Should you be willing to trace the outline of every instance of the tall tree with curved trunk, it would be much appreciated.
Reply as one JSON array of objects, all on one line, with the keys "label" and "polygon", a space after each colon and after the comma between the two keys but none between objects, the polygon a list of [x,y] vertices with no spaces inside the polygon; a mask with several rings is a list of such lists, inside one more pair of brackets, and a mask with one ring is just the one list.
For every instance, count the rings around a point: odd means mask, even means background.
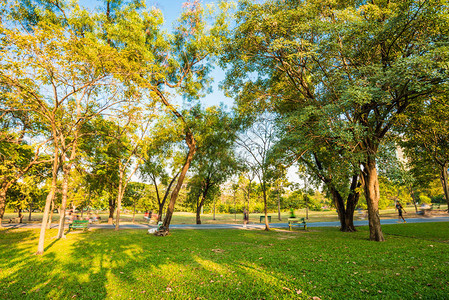
[{"label": "tall tree with curved trunk", "polygon": [[[212,56],[219,48],[223,34],[227,27],[226,14],[222,13],[217,16],[214,23],[210,27],[206,22],[206,9],[197,1],[191,1],[186,3],[177,25],[171,35],[164,34],[160,27],[163,21],[161,11],[154,9],[146,11],[140,6],[133,5],[116,12],[118,18],[123,20],[115,25],[126,24],[125,30],[117,30],[118,27],[113,24],[104,23],[104,30],[106,34],[106,40],[117,41],[123,48],[133,54],[130,58],[130,70],[133,70],[133,75],[129,80],[139,85],[139,87],[149,91],[152,101],[159,104],[160,109],[171,113],[177,121],[183,133],[187,153],[176,184],[171,193],[170,199],[164,221],[164,227],[168,232],[177,197],[196,151],[196,143],[194,135],[185,119],[183,111],[175,106],[169,96],[170,91],[189,100],[198,100],[207,89],[210,79],[208,75],[211,69]],[[226,10],[227,4],[222,3],[221,8]]]},{"label": "tall tree with curved trunk", "polygon": [[201,224],[200,213],[205,204],[219,193],[219,186],[227,180],[237,169],[237,163],[235,158],[233,149],[236,136],[237,123],[220,107],[213,106],[203,109],[197,107],[191,110],[189,117],[193,119],[192,127],[198,140],[197,154],[192,164],[191,170],[193,175],[189,182],[188,187],[190,191],[187,199],[194,208],[196,213],[196,223]]}]

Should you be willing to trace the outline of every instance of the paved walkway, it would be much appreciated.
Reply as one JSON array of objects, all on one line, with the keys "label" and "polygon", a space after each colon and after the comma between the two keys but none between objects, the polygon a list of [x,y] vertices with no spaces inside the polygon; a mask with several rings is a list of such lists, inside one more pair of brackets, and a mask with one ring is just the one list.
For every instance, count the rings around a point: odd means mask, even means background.
[{"label": "paved walkway", "polygon": [[[199,225],[193,224],[174,224],[170,225],[170,229],[243,229],[243,224],[203,224]],[[406,218],[407,223],[416,223],[439,222],[449,222],[449,216],[447,217],[421,218]],[[313,223],[307,223],[308,227],[340,227],[340,222],[315,222]],[[16,224],[2,224],[6,228],[40,228],[41,223],[20,224]],[[119,227],[125,229],[142,229],[155,228],[155,225],[137,224],[124,224]],[[252,223],[247,225],[247,228],[252,229],[264,229],[265,225],[262,223]],[[288,229],[288,223],[270,223],[270,228],[281,228]],[[108,228],[112,229],[116,226],[105,224],[91,224],[89,228]],[[381,219],[381,225],[392,224],[398,224],[397,219]],[[364,226],[369,224],[367,220],[362,221],[354,221],[354,226]],[[58,224],[52,224],[51,228],[57,228]]]}]

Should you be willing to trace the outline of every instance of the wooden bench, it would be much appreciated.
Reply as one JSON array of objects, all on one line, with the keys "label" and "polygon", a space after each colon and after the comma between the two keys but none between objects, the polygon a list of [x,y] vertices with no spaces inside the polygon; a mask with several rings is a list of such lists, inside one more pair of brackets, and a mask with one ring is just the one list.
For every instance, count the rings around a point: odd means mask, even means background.
[{"label": "wooden bench", "polygon": [[304,227],[304,230],[308,229],[307,228],[307,224],[305,220],[305,218],[288,218],[288,220],[289,230],[291,231],[293,226]]},{"label": "wooden bench", "polygon": [[87,220],[73,220],[73,223],[71,224],[69,224],[69,230],[72,229],[83,229],[83,231],[88,229],[89,223],[89,221]]}]

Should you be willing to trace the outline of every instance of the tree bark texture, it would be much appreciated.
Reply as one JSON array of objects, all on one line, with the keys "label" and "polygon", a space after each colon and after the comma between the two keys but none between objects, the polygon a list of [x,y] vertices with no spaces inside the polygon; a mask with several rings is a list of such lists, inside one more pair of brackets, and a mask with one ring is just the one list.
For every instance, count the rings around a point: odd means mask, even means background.
[{"label": "tree bark texture", "polygon": [[368,214],[370,234],[370,240],[375,241],[385,241],[382,231],[380,221],[378,205],[380,196],[379,187],[378,176],[377,172],[375,159],[371,157],[368,157],[367,162],[363,164],[364,169],[362,173],[365,195],[367,203],[368,209]]},{"label": "tree bark texture", "polygon": [[52,172],[52,181],[50,190],[47,196],[42,220],[40,233],[38,245],[38,249],[36,253],[38,255],[42,255],[44,252],[44,245],[46,229],[49,215],[50,208],[52,201],[53,201],[57,186],[57,174],[59,167],[59,158],[58,160],[59,152],[57,146],[54,153],[53,167]]},{"label": "tree bark texture", "polygon": [[62,197],[60,211],[59,222],[57,238],[63,238],[64,236],[65,217],[68,194],[68,179],[70,170],[70,166],[65,165],[64,167],[63,165],[63,172],[62,193]]},{"label": "tree bark texture", "polygon": [[196,224],[201,224],[201,206],[198,205],[196,209]]},{"label": "tree bark texture", "polygon": [[281,212],[280,197],[280,190],[278,186],[278,193],[277,198],[278,202],[277,200],[278,204],[277,202],[278,206],[278,220],[281,221]]},{"label": "tree bark texture", "polygon": [[270,230],[269,226],[267,210],[267,200],[266,189],[266,185],[264,181],[262,184],[263,195],[264,205],[265,224],[265,231],[269,231]]},{"label": "tree bark texture", "polygon": [[191,132],[187,131],[185,139],[189,149],[186,159],[179,176],[176,186],[171,194],[170,201],[168,206],[167,211],[163,224],[167,231],[169,231],[169,227],[172,217],[174,211],[174,207],[180,190],[182,186],[185,176],[189,168],[195,154],[196,150],[196,142]]},{"label": "tree bark texture", "polygon": [[51,203],[51,206],[49,215],[47,225],[47,229],[50,229],[51,227],[53,214],[54,208],[54,198],[56,197],[53,197],[53,199]]},{"label": "tree bark texture", "polygon": [[440,174],[441,181],[445,196],[447,204],[448,204],[448,213],[449,211],[449,195],[448,176],[448,163],[444,163],[446,164],[441,165],[441,176]]},{"label": "tree bark texture", "polygon": [[[360,192],[357,192],[356,188],[360,187],[359,179],[359,175],[353,175],[351,180],[350,191],[348,195],[346,203],[346,207],[342,196],[333,183],[331,176],[326,176],[321,173],[324,169],[321,162],[317,156],[318,155],[314,155],[315,165],[316,167],[315,172],[322,182],[328,187],[332,197],[332,199],[336,208],[340,223],[340,231],[345,232],[352,232],[357,231],[353,223],[354,212],[358,202],[360,196]],[[314,168],[310,162],[305,161],[313,170]]]},{"label": "tree bark texture", "polygon": [[111,195],[109,198],[109,210],[108,225],[112,225],[113,224],[113,220],[115,209],[115,204],[116,206],[115,200]]},{"label": "tree bark texture", "polygon": [[28,221],[30,222],[32,221],[32,217],[33,201],[31,201],[29,208],[29,214]]},{"label": "tree bark texture", "polygon": [[5,211],[6,201],[6,190],[2,188],[1,190],[0,188],[0,228],[3,227],[2,223]]},{"label": "tree bark texture", "polygon": [[116,210],[116,220],[115,229],[116,231],[119,230],[120,217],[121,201],[122,203],[123,191],[124,187],[123,187],[124,167],[123,168],[120,164],[119,179],[119,189],[118,191],[116,205],[117,205]]}]

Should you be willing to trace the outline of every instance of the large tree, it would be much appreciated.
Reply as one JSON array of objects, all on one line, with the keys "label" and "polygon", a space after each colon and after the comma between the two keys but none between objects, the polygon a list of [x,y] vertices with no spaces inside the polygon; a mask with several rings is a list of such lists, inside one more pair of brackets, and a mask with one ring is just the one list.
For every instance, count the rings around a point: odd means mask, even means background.
[{"label": "large tree", "polygon": [[198,143],[197,155],[193,161],[191,170],[193,175],[188,184],[189,192],[188,199],[195,209],[196,215],[196,223],[201,224],[200,214],[203,207],[208,201],[213,199],[220,191],[219,186],[227,180],[237,169],[237,162],[234,156],[234,150],[233,148],[236,135],[237,124],[231,119],[230,115],[225,112],[222,107],[209,107],[203,110],[198,105],[191,113],[193,123],[192,129],[197,137]]},{"label": "large tree", "polygon": [[240,1],[235,32],[223,59],[231,64],[226,83],[240,95],[239,100],[247,107],[256,106],[247,103],[267,102],[268,106],[276,110],[286,103],[294,103],[299,126],[311,126],[312,138],[325,139],[332,147],[328,150],[351,152],[361,167],[361,178],[368,207],[371,240],[384,241],[378,213],[379,189],[376,161],[379,145],[387,133],[397,121],[398,115],[405,111],[410,103],[423,101],[430,95],[443,93],[447,78],[447,43],[448,31],[447,6],[445,1],[372,1],[361,4],[357,2],[311,1],[306,2],[273,0],[258,4],[248,1]]},{"label": "large tree", "polygon": [[168,198],[175,182],[179,175],[179,168],[183,165],[186,154],[181,144],[182,142],[182,130],[180,133],[178,123],[170,116],[163,115],[158,118],[157,123],[151,128],[151,145],[148,145],[146,154],[143,158],[143,163],[139,170],[140,175],[143,180],[148,180],[153,184],[158,207],[158,221],[160,221]]},{"label": "large tree", "polygon": [[[170,91],[190,101],[198,100],[208,89],[210,79],[209,74],[211,69],[213,55],[221,46],[222,32],[227,29],[226,13],[220,13],[214,20],[214,24],[208,24],[205,17],[210,13],[197,0],[185,3],[183,11],[171,35],[166,34],[160,29],[163,22],[161,11],[154,9],[146,10],[134,5],[116,12],[121,21],[116,24],[105,22],[106,40],[117,41],[116,45],[118,45],[130,53],[129,59],[133,64],[130,68],[134,75],[130,80],[149,92],[152,100],[156,103],[161,110],[169,111],[178,122],[178,126],[182,130],[187,152],[183,165],[179,173],[176,184],[171,193],[164,221],[164,228],[168,231],[177,198],[188,170],[196,151],[196,140],[182,110],[178,108],[170,95]],[[223,2],[220,7],[225,10],[228,5]],[[123,30],[119,30],[120,26],[124,26]]]},{"label": "large tree", "polygon": [[449,156],[449,112],[447,102],[448,96],[446,95],[441,97],[431,98],[419,105],[413,105],[409,111],[401,119],[406,127],[404,134],[400,138],[400,145],[404,147],[405,157],[412,172],[418,177],[426,171],[430,167],[437,170],[436,172],[439,176],[446,200],[449,206],[449,186],[448,182]]}]

